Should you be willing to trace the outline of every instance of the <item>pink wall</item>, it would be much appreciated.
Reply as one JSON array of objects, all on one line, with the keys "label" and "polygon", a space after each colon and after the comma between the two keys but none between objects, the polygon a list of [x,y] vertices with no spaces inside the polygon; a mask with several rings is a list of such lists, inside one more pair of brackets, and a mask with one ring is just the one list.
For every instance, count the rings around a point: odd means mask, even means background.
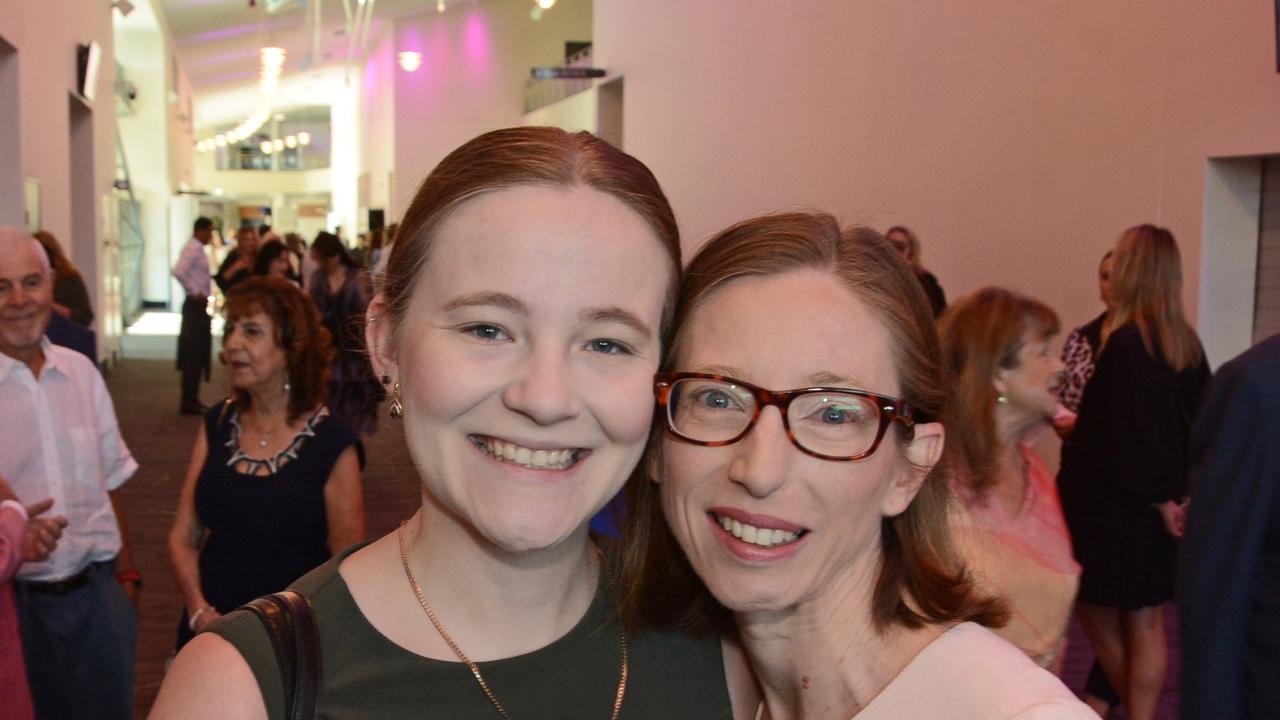
[{"label": "pink wall", "polygon": [[[101,233],[77,243],[72,241],[71,154],[68,92],[76,87],[76,44],[97,40],[103,53],[97,80],[97,98],[92,107],[93,179],[91,200],[98,219],[94,227],[101,230],[101,196],[111,191],[115,162],[115,111],[112,90],[114,82],[111,10],[108,3],[77,0],[44,0],[40,2],[8,3],[0,14],[0,35],[17,49],[19,69],[19,103],[22,176],[40,179],[43,225],[61,239],[87,278],[100,278]],[[88,283],[95,308],[102,308],[100,283]],[[99,337],[102,329],[100,311]]]},{"label": "pink wall", "polygon": [[442,15],[431,11],[399,21],[395,29],[395,51],[416,50],[423,54],[422,68],[411,74],[396,68],[394,76],[395,120],[395,207],[403,213],[422,178],[452,149],[483,131],[520,124],[522,113],[522,90],[531,66],[563,63],[564,41],[591,39],[591,0],[561,0],[537,22],[531,21],[529,0],[494,0],[475,4],[460,3]]},{"label": "pink wall", "polygon": [[881,0],[853,3],[690,3],[673,0],[595,0],[596,63],[626,78],[625,146],[653,168],[675,204],[690,252],[715,231],[752,213],[811,206],[882,229],[899,221],[918,229],[926,260],[952,298],[986,284],[1001,284],[1036,295],[1058,308],[1069,328],[1099,312],[1094,274],[1098,259],[1124,227],[1148,220],[1169,226],[1182,243],[1189,312],[1195,313],[1205,162],[1210,155],[1280,152],[1280,77],[1275,72],[1273,3],[1128,2],[1028,3],[1018,0],[918,4]]}]

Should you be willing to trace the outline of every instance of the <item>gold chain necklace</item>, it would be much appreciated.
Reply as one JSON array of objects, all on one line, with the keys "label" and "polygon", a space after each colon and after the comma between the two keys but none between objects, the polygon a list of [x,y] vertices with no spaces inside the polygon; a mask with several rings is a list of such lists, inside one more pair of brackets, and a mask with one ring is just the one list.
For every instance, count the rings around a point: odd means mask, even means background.
[{"label": "gold chain necklace", "polygon": [[[469,658],[447,632],[426,599],[409,566],[405,530],[406,521],[402,521],[398,530],[399,547],[404,572],[420,604],[433,626],[459,659],[467,665],[485,695],[501,715],[507,720],[511,720],[510,716],[501,704],[483,677],[476,663]],[[624,630],[619,627],[619,638],[621,661],[620,675],[610,720],[617,720],[625,696],[628,674],[628,652],[627,641]]]}]

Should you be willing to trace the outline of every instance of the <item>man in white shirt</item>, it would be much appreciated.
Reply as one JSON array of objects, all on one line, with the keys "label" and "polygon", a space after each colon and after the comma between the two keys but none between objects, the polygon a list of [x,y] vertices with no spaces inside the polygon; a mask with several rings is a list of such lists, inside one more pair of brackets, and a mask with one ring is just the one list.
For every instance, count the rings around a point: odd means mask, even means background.
[{"label": "man in white shirt", "polygon": [[83,355],[49,343],[44,335],[52,307],[52,272],[38,242],[18,229],[0,227],[0,411],[8,432],[0,433],[0,471],[17,497],[28,501],[50,497],[69,521],[56,550],[45,561],[24,563],[14,580],[23,650],[38,718],[132,718],[132,684],[137,593],[141,580],[132,558],[119,488],[138,468],[121,437],[110,398],[97,368]]},{"label": "man in white shirt", "polygon": [[213,223],[209,218],[201,216],[194,222],[193,236],[184,247],[171,273],[184,289],[186,296],[182,310],[182,322],[178,341],[177,368],[182,372],[180,414],[201,414],[204,410],[198,394],[201,374],[207,382],[210,373],[212,345],[211,320],[207,310],[208,298],[211,291],[211,278],[208,259],[204,248],[212,241]]}]

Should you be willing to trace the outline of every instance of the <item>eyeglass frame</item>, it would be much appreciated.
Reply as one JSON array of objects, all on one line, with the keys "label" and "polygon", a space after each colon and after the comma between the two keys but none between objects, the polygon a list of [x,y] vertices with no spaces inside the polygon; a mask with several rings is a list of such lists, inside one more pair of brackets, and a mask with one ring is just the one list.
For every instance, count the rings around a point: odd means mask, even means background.
[{"label": "eyeglass frame", "polygon": [[[878,448],[891,423],[899,422],[911,430],[917,423],[930,422],[931,418],[907,402],[893,397],[858,389],[821,386],[781,391],[771,391],[726,375],[692,372],[657,372],[654,378],[654,393],[663,418],[664,429],[680,441],[695,445],[709,447],[722,447],[738,443],[754,428],[766,407],[773,406],[779,409],[784,429],[793,446],[809,456],[828,461],[857,461],[871,456]],[[849,456],[826,455],[804,447],[796,437],[789,421],[789,406],[795,398],[804,395],[824,392],[835,392],[859,396],[875,401],[880,424],[871,446],[864,452]],[[693,439],[676,429],[670,411],[670,394],[676,382],[687,379],[699,379],[721,382],[743,388],[751,393],[755,401],[754,413],[743,430],[731,439],[711,441]]]}]

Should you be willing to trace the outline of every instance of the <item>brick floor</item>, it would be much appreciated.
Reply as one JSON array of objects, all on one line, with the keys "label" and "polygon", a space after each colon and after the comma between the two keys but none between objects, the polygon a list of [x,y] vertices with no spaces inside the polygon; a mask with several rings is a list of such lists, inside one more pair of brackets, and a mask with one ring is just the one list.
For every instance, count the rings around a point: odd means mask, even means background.
[{"label": "brick floor", "polygon": [[[117,364],[107,379],[126,441],[141,467],[124,489],[136,557],[145,579],[140,611],[135,693],[137,718],[143,718],[149,710],[163,677],[165,663],[172,649],[181,603],[168,561],[166,540],[200,418],[178,415],[178,376],[171,361],[127,360]],[[398,424],[383,419],[378,434],[367,441],[368,459],[364,480],[369,537],[377,537],[391,530],[418,507],[419,486]],[[1077,622],[1073,624],[1063,680],[1074,690],[1080,693],[1094,656]],[[1168,614],[1172,657],[1169,679],[1159,717],[1163,720],[1176,718],[1179,683],[1176,618],[1171,606]],[[211,385],[205,385],[201,397],[209,403],[224,395],[225,379],[218,365]]]}]

